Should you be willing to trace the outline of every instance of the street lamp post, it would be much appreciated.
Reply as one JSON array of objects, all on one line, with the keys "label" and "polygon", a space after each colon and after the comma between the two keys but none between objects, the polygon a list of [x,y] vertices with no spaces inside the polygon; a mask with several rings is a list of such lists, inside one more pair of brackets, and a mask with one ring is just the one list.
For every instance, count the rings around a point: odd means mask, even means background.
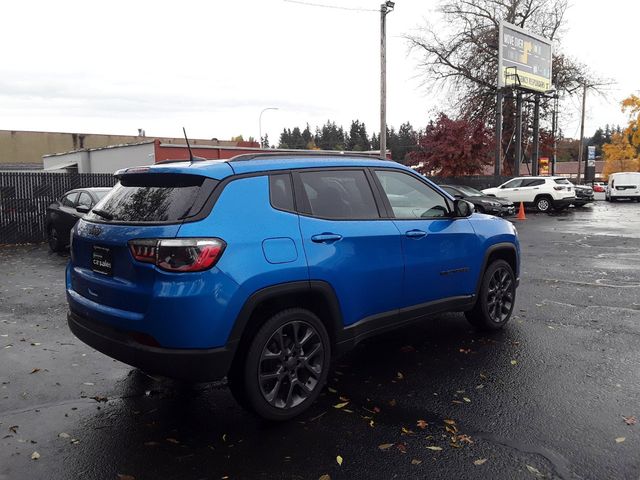
[{"label": "street lamp post", "polygon": [[381,75],[380,86],[380,152],[381,157],[386,158],[386,15],[392,11],[393,11],[395,3],[391,1],[387,1],[381,5],[380,9],[381,19],[380,60],[381,64],[380,75]]},{"label": "street lamp post", "polygon": [[261,121],[263,113],[268,110],[279,110],[279,108],[277,107],[267,107],[262,110],[259,115],[259,136],[260,146],[263,147],[262,130]]}]

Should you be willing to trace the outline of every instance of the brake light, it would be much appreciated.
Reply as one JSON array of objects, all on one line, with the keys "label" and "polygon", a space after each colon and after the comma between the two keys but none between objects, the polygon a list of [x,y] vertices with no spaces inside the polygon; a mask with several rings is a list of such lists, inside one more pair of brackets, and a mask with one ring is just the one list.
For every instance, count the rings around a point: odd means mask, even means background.
[{"label": "brake light", "polygon": [[557,191],[563,190],[566,188],[563,186],[555,186],[552,188]]},{"label": "brake light", "polygon": [[163,270],[174,272],[195,272],[202,271],[212,268],[220,258],[226,246],[223,240],[215,238],[210,239],[190,238],[182,239],[138,239],[129,241],[129,247],[133,257],[138,261],[145,263],[151,263]]}]

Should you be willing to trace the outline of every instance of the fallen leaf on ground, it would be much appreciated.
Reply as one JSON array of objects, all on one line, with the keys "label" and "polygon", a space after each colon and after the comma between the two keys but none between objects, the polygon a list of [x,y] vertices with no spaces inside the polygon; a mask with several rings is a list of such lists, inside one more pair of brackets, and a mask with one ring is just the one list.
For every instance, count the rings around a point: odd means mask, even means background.
[{"label": "fallen leaf on ground", "polygon": [[406,454],[406,443],[400,443],[396,444],[396,447],[401,453]]},{"label": "fallen leaf on ground", "polygon": [[623,416],[624,422],[628,425],[635,425],[637,422],[637,418],[634,416]]},{"label": "fallen leaf on ground", "polygon": [[444,419],[444,423],[450,425],[454,425],[457,423],[454,420],[450,419]]},{"label": "fallen leaf on ground", "polygon": [[427,446],[426,448],[431,450],[434,451],[441,451],[442,449],[442,447],[434,446]]},{"label": "fallen leaf on ground", "polygon": [[402,380],[404,379],[404,375],[400,372],[397,372],[397,378],[398,380]]},{"label": "fallen leaf on ground", "polygon": [[395,399],[393,399],[388,402],[389,406],[394,407],[395,407],[397,403]]},{"label": "fallen leaf on ground", "polygon": [[458,441],[471,444],[473,443],[473,441],[469,435],[463,434],[457,435],[457,441]]},{"label": "fallen leaf on ground", "polygon": [[471,401],[468,397],[463,397],[463,400],[468,403],[472,402]]},{"label": "fallen leaf on ground", "polygon": [[177,444],[181,443],[176,439],[174,438],[166,438],[166,441],[170,443]]},{"label": "fallen leaf on ground", "polygon": [[395,444],[391,443],[386,443],[378,446],[378,447],[380,450],[385,451],[391,448]]},{"label": "fallen leaf on ground", "polygon": [[40,458],[40,454],[36,451],[34,451],[31,455],[31,459],[34,460],[38,460]]},{"label": "fallen leaf on ground", "polygon": [[418,459],[414,459],[416,458],[412,459],[411,464],[414,465],[418,465],[422,463],[422,460]]},{"label": "fallen leaf on ground", "polygon": [[459,351],[461,353],[467,354],[471,353],[471,349],[466,349],[460,348]]},{"label": "fallen leaf on ground", "polygon": [[324,474],[320,476],[318,480],[331,480],[331,479],[330,475],[326,474]]},{"label": "fallen leaf on ground", "polygon": [[374,426],[375,425],[373,420],[371,420],[370,419],[369,426],[373,428]]},{"label": "fallen leaf on ground", "polygon": [[83,385],[88,386],[94,386],[94,383],[90,382],[84,382]]},{"label": "fallen leaf on ground", "polygon": [[343,462],[343,458],[339,455],[336,458],[337,463],[341,466]]},{"label": "fallen leaf on ground", "polygon": [[401,428],[403,429],[401,429],[404,434],[409,434],[409,435],[414,433],[414,432],[404,427]]},{"label": "fallen leaf on ground", "polygon": [[59,438],[66,438],[64,439],[70,438],[70,435],[67,433],[66,433],[63,432],[58,435]]},{"label": "fallen leaf on ground", "polygon": [[345,407],[345,406],[349,404],[349,402],[347,401],[345,402],[339,403],[335,405],[334,404],[334,408],[339,409],[341,409]]},{"label": "fallen leaf on ground", "polygon": [[425,429],[428,425],[428,424],[425,420],[419,419],[416,424],[418,428]]},{"label": "fallen leaf on ground", "polygon": [[536,475],[542,475],[540,471],[536,468],[532,466],[528,465],[526,465],[526,467],[529,471],[530,472]]},{"label": "fallen leaf on ground", "polygon": [[12,433],[16,434],[19,427],[18,425],[13,425],[15,426],[10,426],[9,429]]},{"label": "fallen leaf on ground", "polygon": [[625,441],[626,439],[626,437],[618,437],[615,439],[616,443],[621,443]]},{"label": "fallen leaf on ground", "polygon": [[42,370],[39,368],[35,368],[29,373],[32,374],[36,373],[40,371]]},{"label": "fallen leaf on ground", "polygon": [[478,466],[483,465],[487,460],[487,458],[482,458],[474,461],[473,463]]},{"label": "fallen leaf on ground", "polygon": [[380,411],[381,411],[379,407],[375,406],[374,406],[372,410],[373,410],[374,413],[380,413]]},{"label": "fallen leaf on ground", "polygon": [[337,390],[333,389],[335,388],[328,387],[328,391],[332,393],[337,393]]},{"label": "fallen leaf on ground", "polygon": [[512,360],[510,361],[511,365],[516,365],[517,363],[517,361],[516,360]]},{"label": "fallen leaf on ground", "polygon": [[135,480],[135,477],[130,475],[122,474],[117,474],[117,479],[120,480]]}]

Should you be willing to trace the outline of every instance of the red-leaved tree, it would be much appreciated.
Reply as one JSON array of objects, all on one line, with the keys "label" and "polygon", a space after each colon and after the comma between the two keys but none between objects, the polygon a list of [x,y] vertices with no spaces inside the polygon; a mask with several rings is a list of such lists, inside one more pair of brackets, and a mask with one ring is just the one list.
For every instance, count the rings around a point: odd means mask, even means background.
[{"label": "red-leaved tree", "polygon": [[422,164],[418,169],[421,173],[446,177],[483,174],[483,166],[493,164],[494,145],[493,132],[484,125],[481,121],[465,119],[453,120],[442,112],[435,123],[430,123],[420,136],[418,143],[418,149],[410,154],[411,164]]}]

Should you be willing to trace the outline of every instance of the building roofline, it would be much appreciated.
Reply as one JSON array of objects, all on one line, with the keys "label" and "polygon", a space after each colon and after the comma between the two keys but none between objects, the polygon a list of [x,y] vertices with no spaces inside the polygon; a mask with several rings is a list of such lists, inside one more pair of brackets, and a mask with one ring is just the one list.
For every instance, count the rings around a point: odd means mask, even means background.
[{"label": "building roofline", "polygon": [[42,158],[47,158],[65,155],[76,153],[87,152],[112,149],[132,146],[136,146],[149,144],[153,144],[155,141],[155,139],[151,139],[146,141],[129,143],[112,145],[102,147],[86,148],[73,150],[69,151],[43,155]]}]

